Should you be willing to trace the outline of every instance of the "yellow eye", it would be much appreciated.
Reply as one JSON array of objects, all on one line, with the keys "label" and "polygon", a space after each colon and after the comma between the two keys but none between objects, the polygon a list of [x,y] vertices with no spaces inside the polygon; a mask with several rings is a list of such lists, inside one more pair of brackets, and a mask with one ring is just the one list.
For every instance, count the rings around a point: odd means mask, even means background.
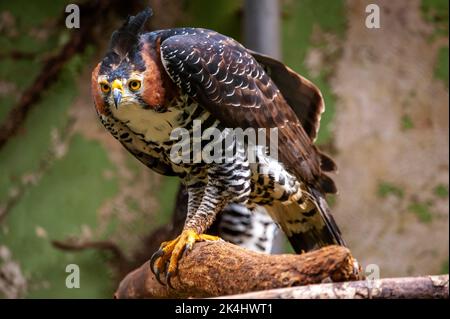
[{"label": "yellow eye", "polygon": [[129,82],[129,86],[130,90],[135,91],[139,90],[141,87],[141,82],[138,80],[132,80]]},{"label": "yellow eye", "polygon": [[104,93],[108,93],[110,91],[110,87],[109,84],[105,83],[100,83],[100,87],[102,92]]}]

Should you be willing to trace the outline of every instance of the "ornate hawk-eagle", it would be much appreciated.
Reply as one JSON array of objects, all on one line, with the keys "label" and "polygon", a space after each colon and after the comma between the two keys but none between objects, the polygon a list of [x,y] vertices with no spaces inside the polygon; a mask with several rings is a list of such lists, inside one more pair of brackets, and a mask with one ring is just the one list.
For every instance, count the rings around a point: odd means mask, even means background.
[{"label": "ornate hawk-eagle", "polygon": [[[127,150],[148,167],[163,175],[179,176],[186,187],[189,195],[187,215],[182,233],[174,240],[162,243],[161,248],[151,257],[151,266],[157,278],[165,272],[167,284],[176,272],[178,259],[198,241],[220,239],[205,233],[223,208],[232,203],[243,204],[249,207],[264,206],[272,218],[286,234],[296,252],[307,251],[330,244],[345,245],[339,230],[330,213],[325,198],[325,193],[336,193],[335,183],[325,174],[336,169],[334,162],[318,150],[314,144],[324,103],[320,92],[313,84],[278,61],[247,49],[231,38],[210,30],[195,28],[180,28],[141,33],[152,11],[148,9],[129,19],[121,28],[113,33],[108,53],[94,70],[92,76],[92,93],[100,120],[106,128]],[[194,120],[200,121],[202,129],[216,128],[225,133],[234,128],[278,129],[278,159],[273,158],[266,149],[254,147],[256,161],[249,161],[249,153],[238,150],[248,150],[247,142],[232,140],[231,148],[236,151],[232,161],[227,160],[210,162],[201,161],[179,162],[171,160],[171,148],[177,141],[171,139],[171,132],[177,128],[184,128],[192,135]],[[188,149],[194,159],[194,148],[191,143]]]}]

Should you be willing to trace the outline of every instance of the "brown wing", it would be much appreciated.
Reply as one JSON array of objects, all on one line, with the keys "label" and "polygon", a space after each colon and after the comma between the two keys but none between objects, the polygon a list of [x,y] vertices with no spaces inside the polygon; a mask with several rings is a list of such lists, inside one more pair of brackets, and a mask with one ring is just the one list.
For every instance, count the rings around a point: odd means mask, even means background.
[{"label": "brown wing", "polygon": [[[275,83],[281,92],[284,98],[294,111],[301,123],[305,131],[313,142],[316,138],[320,127],[321,114],[325,111],[325,105],[322,94],[318,88],[310,81],[297,73],[281,62],[268,56],[247,49],[253,56],[263,67],[270,77]],[[337,167],[334,161],[325,154],[321,153],[321,168],[325,171],[336,171]]]},{"label": "brown wing", "polygon": [[329,177],[322,173],[321,164],[321,155],[312,143],[311,139],[305,131],[298,117],[289,105],[276,85],[250,53],[241,45],[232,39],[212,31],[200,29],[175,29],[166,34],[161,33],[161,43],[160,47],[162,62],[172,80],[186,93],[197,101],[228,127],[255,128],[278,128],[278,157],[285,167],[303,181],[315,186],[325,192],[336,192],[335,185]]},{"label": "brown wing", "polygon": [[316,138],[320,125],[321,114],[325,111],[325,104],[321,92],[314,84],[291,69],[281,62],[274,59],[268,56],[249,50],[255,59],[263,66],[270,77],[275,83],[288,103],[293,109],[300,121],[305,131],[313,142]]}]

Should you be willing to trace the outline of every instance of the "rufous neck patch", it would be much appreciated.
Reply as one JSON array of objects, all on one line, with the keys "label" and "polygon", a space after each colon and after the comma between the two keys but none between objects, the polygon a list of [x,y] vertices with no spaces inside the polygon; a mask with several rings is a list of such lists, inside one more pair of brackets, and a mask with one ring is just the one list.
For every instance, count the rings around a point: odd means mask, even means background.
[{"label": "rufous neck patch", "polygon": [[[160,60],[159,54],[157,53],[158,47],[156,50],[146,42],[142,49],[142,55],[146,68],[144,75],[144,82],[143,91],[141,95],[142,99],[152,108],[163,106],[174,97],[175,93],[173,82],[167,83],[168,76],[165,71]],[[160,46],[158,42],[156,46]]]},{"label": "rufous neck patch", "polygon": [[104,99],[101,92],[100,93],[100,88],[98,82],[98,78],[101,62],[94,68],[94,69],[92,73],[91,82],[91,91],[94,101],[97,112],[104,115],[106,114],[106,107]]}]

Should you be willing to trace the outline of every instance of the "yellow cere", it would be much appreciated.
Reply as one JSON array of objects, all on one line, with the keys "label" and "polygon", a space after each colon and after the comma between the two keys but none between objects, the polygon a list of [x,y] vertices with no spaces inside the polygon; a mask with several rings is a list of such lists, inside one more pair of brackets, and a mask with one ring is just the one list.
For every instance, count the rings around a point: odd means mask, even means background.
[{"label": "yellow cere", "polygon": [[121,92],[123,89],[122,82],[117,79],[115,79],[112,83],[112,88],[115,89],[119,89]]}]

